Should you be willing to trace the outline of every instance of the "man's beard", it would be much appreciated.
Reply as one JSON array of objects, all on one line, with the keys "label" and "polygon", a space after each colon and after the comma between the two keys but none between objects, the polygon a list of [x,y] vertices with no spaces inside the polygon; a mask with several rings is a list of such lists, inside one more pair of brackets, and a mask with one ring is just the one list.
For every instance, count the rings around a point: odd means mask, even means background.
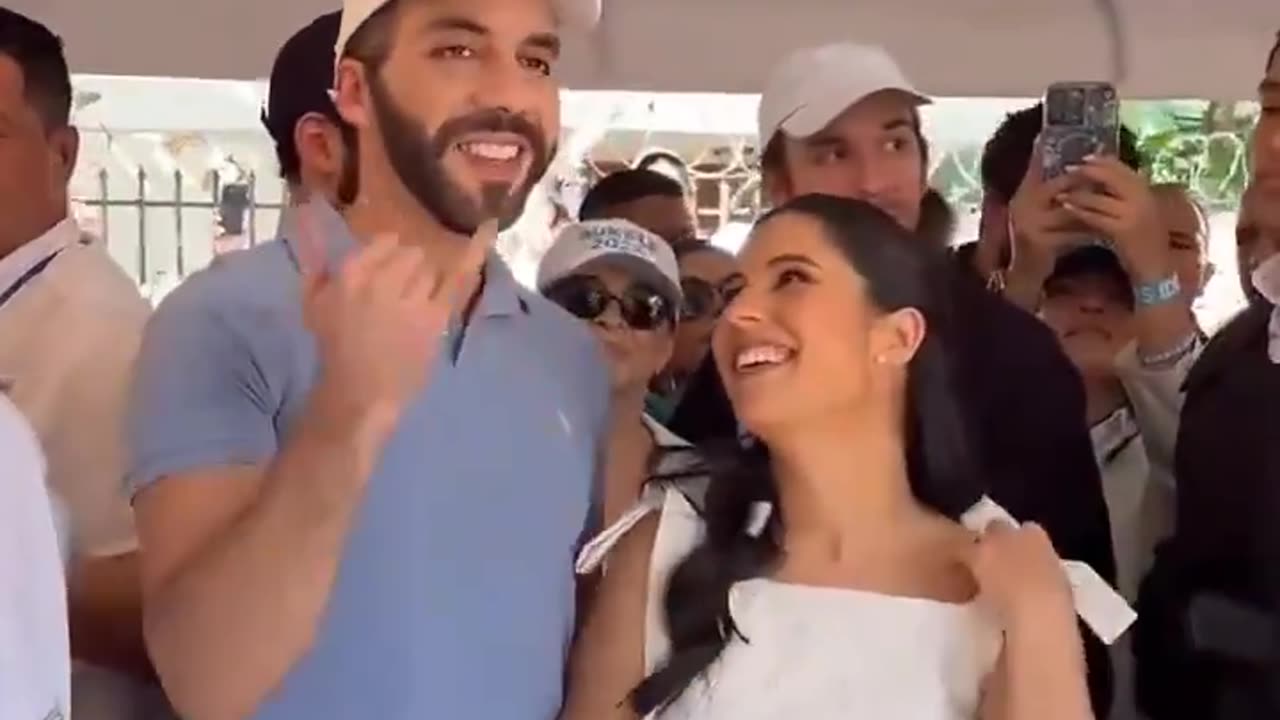
[{"label": "man's beard", "polygon": [[[426,134],[409,114],[402,111],[390,95],[380,77],[374,75],[369,78],[370,97],[389,163],[400,181],[426,210],[444,227],[454,233],[470,235],[486,220],[497,218],[501,229],[509,228],[521,215],[528,195],[547,170],[556,148],[555,144],[549,145],[540,129],[525,117],[497,109],[487,109],[446,120],[434,134]],[[443,156],[462,137],[471,132],[504,132],[520,135],[528,144],[532,156],[526,176],[516,188],[505,182],[484,183],[481,187],[479,200],[472,198],[464,188],[450,176],[444,165]]]}]

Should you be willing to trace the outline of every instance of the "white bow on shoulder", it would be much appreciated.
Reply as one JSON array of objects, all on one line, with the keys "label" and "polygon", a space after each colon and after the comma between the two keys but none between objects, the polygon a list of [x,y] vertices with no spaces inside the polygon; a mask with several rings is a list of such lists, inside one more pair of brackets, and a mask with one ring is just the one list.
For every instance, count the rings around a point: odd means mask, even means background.
[{"label": "white bow on shoulder", "polygon": [[[1071,586],[1076,613],[1104,644],[1111,645],[1136,621],[1137,615],[1120,594],[1112,587],[1088,564],[1073,560],[1062,560],[1062,566]],[[1017,522],[1007,511],[988,497],[984,497],[961,517],[961,524],[972,532],[982,534],[993,522],[1002,521],[1017,526]]]}]

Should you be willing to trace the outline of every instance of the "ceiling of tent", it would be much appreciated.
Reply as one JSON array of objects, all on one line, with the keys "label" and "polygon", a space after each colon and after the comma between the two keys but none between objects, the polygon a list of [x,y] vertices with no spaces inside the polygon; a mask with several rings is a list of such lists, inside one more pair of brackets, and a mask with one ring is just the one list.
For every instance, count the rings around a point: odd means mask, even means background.
[{"label": "ceiling of tent", "polygon": [[[1101,0],[605,0],[605,21],[594,37],[570,44],[564,82],[572,88],[671,91],[756,92],[769,66],[783,53],[795,47],[838,39],[876,42],[890,48],[924,91],[947,96],[1035,96],[1051,81],[1069,79],[1122,79],[1122,91],[1130,97],[1197,97],[1244,100],[1253,96],[1266,54],[1280,26],[1280,3],[1275,0],[1113,0],[1119,11],[1122,57],[1118,59]],[[336,0],[7,0],[7,5],[45,21],[64,37],[75,72],[153,76],[252,79],[266,75],[279,44],[306,21],[337,6]],[[1126,67],[1123,79],[1114,77],[1114,67]]]}]

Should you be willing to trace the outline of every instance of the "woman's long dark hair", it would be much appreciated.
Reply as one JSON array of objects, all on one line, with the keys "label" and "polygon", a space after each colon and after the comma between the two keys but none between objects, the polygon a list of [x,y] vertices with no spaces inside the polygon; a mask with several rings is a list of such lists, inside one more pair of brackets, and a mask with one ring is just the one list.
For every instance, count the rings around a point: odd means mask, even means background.
[{"label": "woman's long dark hair", "polygon": [[[914,307],[927,319],[927,335],[908,368],[904,436],[911,489],[915,498],[926,506],[955,520],[985,493],[970,458],[970,446],[955,395],[945,346],[949,329],[944,289],[949,285],[946,255],[899,225],[885,213],[866,202],[810,194],[793,200],[764,215],[758,226],[785,214],[801,214],[820,222],[831,245],[839,249],[867,283],[869,299],[882,312]],[[702,511],[706,525],[706,538],[674,569],[665,592],[664,606],[671,651],[668,661],[633,690],[629,703],[642,716],[667,707],[718,658],[737,629],[729,611],[729,593],[734,583],[765,575],[780,557],[781,512],[774,512],[765,531],[753,537],[747,526],[754,502],[779,503],[767,449],[762,443],[734,446],[724,461],[711,461],[712,474]]]}]

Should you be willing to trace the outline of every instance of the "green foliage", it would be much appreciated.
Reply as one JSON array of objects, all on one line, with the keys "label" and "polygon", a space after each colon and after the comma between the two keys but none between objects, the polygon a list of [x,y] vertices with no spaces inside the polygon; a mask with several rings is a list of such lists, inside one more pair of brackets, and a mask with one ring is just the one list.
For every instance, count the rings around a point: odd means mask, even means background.
[{"label": "green foliage", "polygon": [[1248,142],[1257,117],[1256,108],[1251,104],[1196,103],[1199,107],[1186,108],[1187,103],[1145,103],[1134,129],[1139,135],[1139,148],[1146,162],[1148,176],[1156,183],[1177,183],[1187,185],[1208,207],[1215,208],[1236,208],[1248,181]]},{"label": "green foliage", "polygon": [[[1259,112],[1255,103],[1218,103],[1198,101],[1127,102],[1122,111],[1122,121],[1138,135],[1139,150],[1144,159],[1147,174],[1154,183],[1179,183],[1188,186],[1211,209],[1237,208],[1248,178],[1248,142]],[[978,170],[984,138],[979,138],[974,144],[940,158],[929,180],[957,208],[973,208],[981,203],[982,189]]]}]

